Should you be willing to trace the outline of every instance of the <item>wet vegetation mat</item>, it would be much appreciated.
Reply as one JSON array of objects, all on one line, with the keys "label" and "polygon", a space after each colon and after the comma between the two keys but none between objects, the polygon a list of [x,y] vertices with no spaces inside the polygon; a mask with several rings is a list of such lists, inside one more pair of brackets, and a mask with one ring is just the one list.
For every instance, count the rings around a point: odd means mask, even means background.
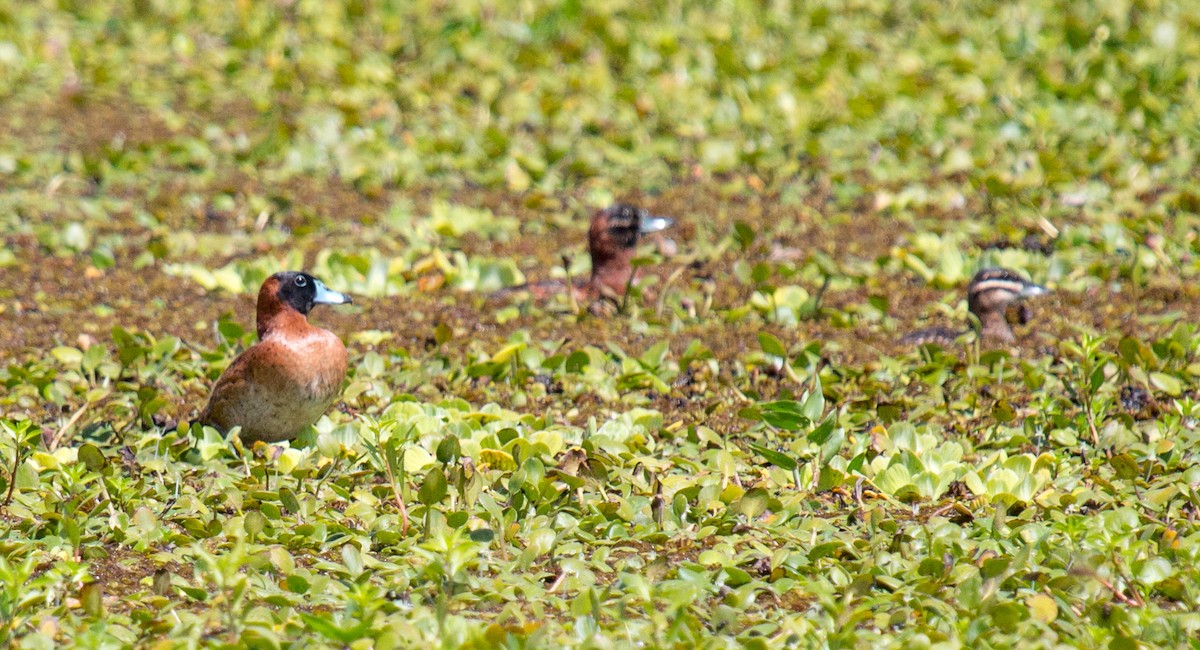
[{"label": "wet vegetation mat", "polygon": [[[144,645],[294,647],[1194,647],[1200,634],[1199,406],[1200,4],[1150,1],[582,2],[33,0],[0,4],[0,645],[31,648]],[[315,309],[310,318],[346,341],[351,366],[342,398],[296,441],[251,446],[194,423],[217,376],[255,340],[254,295],[268,275],[303,268],[355,303]],[[637,247],[638,280],[625,297],[592,304],[509,289],[528,281],[588,278],[588,217],[618,200],[676,219]],[[984,339],[968,307],[967,282],[985,267],[1006,267],[1052,291],[1010,309],[1016,343]],[[907,344],[905,334],[929,326],[966,332],[943,344]]]}]

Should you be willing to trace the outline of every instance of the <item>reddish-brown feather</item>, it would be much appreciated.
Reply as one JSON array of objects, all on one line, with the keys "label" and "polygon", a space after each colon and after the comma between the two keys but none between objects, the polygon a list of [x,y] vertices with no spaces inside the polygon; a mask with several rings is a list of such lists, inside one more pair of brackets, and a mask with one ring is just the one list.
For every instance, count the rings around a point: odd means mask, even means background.
[{"label": "reddish-brown feather", "polygon": [[[639,274],[632,264],[639,238],[635,236],[630,242],[623,243],[615,240],[610,230],[610,209],[597,210],[591,218],[588,233],[588,249],[592,265],[589,277],[585,280],[577,279],[570,285],[576,301],[583,305],[588,305],[602,299],[614,299],[624,296],[632,280],[636,280]],[[497,291],[494,295],[503,296],[518,292],[527,292],[536,300],[542,301],[563,294],[568,284],[564,281],[556,279],[533,282]]]},{"label": "reddish-brown feather", "polygon": [[592,262],[592,268],[587,291],[597,298],[604,295],[624,296],[632,278],[636,278],[637,271],[631,264],[636,252],[635,246],[623,246],[613,239],[609,230],[607,210],[601,210],[593,217],[589,229],[589,251]]},{"label": "reddish-brown feather", "polygon": [[279,283],[272,278],[263,285],[258,297],[257,322],[260,341],[240,354],[217,381],[209,401],[197,421],[225,431],[239,425],[242,439],[247,442],[259,440],[270,442],[294,438],[300,431],[320,418],[340,393],[347,368],[347,352],[341,340],[331,332],[309,324],[306,317],[276,298]]}]

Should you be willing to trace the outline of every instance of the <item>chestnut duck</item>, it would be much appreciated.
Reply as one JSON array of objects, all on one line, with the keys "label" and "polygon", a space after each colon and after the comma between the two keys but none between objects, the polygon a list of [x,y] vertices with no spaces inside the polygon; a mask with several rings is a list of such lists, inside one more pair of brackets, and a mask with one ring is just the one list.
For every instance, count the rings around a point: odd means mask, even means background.
[{"label": "chestnut duck", "polygon": [[[588,234],[588,250],[591,261],[590,276],[586,279],[579,279],[571,284],[575,300],[581,303],[590,303],[603,298],[616,298],[624,295],[629,285],[638,278],[638,273],[631,263],[635,255],[637,245],[644,235],[664,230],[675,222],[671,218],[653,215],[641,208],[625,203],[619,203],[597,211],[591,218]],[[566,285],[562,280],[546,280],[507,288],[496,293],[500,296],[527,290],[535,299],[543,300],[563,290]]]},{"label": "chestnut duck", "polygon": [[208,404],[197,420],[225,432],[235,426],[241,426],[241,439],[247,443],[289,440],[320,418],[341,392],[347,369],[347,352],[341,340],[333,333],[310,324],[306,316],[316,304],[343,304],[352,302],[349,296],[329,289],[315,277],[301,272],[281,272],[273,275],[263,283],[257,298],[257,333],[260,340],[240,354],[222,374],[214,386]]}]

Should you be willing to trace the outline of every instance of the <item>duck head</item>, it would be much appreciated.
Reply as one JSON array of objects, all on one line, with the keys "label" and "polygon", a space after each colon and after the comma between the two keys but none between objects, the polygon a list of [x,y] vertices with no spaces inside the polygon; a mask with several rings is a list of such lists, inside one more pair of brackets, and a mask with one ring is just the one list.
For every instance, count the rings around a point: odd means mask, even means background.
[{"label": "duck head", "polygon": [[275,273],[263,283],[258,296],[257,307],[257,331],[260,339],[274,327],[281,325],[297,316],[306,322],[306,316],[317,304],[340,304],[353,303],[348,295],[328,289],[320,280],[307,273],[291,271]]},{"label": "duck head", "polygon": [[978,271],[967,286],[969,311],[980,320],[982,339],[1008,343],[1015,341],[1015,335],[1005,316],[1005,312],[1008,306],[1021,300],[1046,294],[1049,290],[1042,286],[1029,282],[1013,271],[1001,268],[989,268]]},{"label": "duck head", "polygon": [[588,246],[592,263],[591,282],[598,288],[619,295],[623,294],[634,273],[631,262],[635,254],[636,247],[643,235],[663,230],[675,223],[671,218],[653,215],[645,210],[629,204],[617,203],[594,214],[589,227]]}]

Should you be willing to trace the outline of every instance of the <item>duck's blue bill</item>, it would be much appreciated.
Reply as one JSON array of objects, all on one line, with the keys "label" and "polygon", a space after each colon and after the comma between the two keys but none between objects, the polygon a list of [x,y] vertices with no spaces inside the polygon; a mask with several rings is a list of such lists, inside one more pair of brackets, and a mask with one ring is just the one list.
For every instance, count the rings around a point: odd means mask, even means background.
[{"label": "duck's blue bill", "polygon": [[1050,290],[1045,287],[1031,283],[1027,283],[1022,289],[1019,295],[1023,298],[1027,298],[1039,296],[1049,293]]},{"label": "duck's blue bill", "polygon": [[640,233],[645,234],[661,231],[673,225],[674,220],[668,217],[657,216],[653,215],[649,215],[641,219],[640,226]]},{"label": "duck's blue bill", "polygon": [[317,304],[341,304],[352,303],[351,297],[345,294],[328,289],[322,282],[316,280],[315,285],[316,292],[313,301]]}]

